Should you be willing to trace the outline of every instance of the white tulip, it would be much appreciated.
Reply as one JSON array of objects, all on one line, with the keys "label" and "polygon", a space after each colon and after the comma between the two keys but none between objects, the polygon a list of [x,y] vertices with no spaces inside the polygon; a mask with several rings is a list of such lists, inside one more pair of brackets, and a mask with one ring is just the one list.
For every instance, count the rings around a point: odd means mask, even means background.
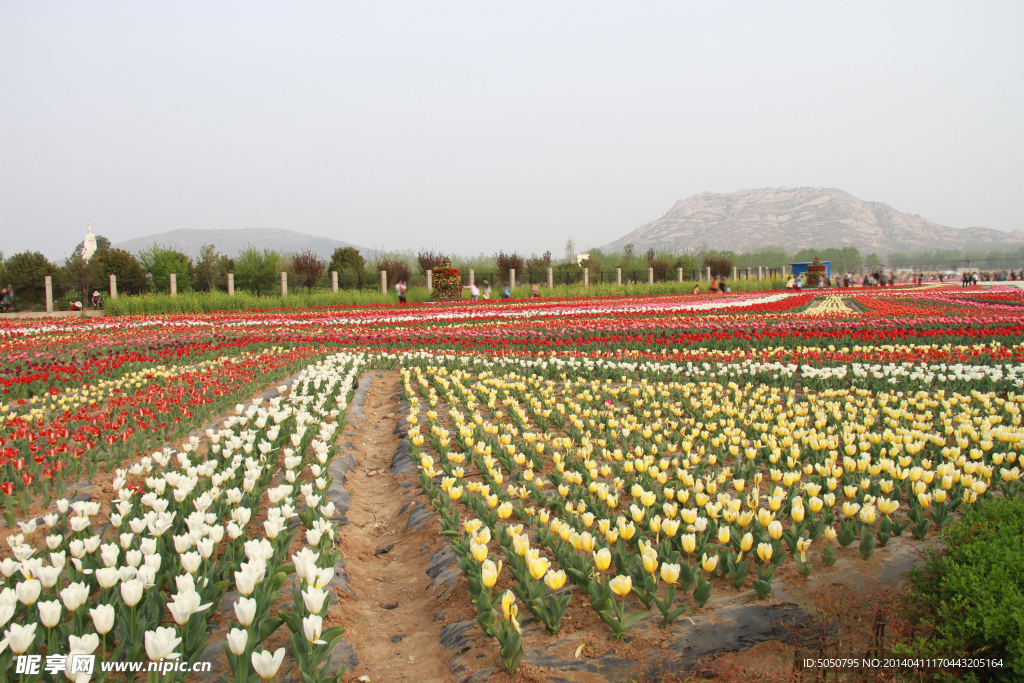
[{"label": "white tulip", "polygon": [[145,634],[145,646],[148,657],[152,661],[159,661],[165,659],[177,659],[181,654],[174,651],[181,642],[181,638],[176,636],[176,629],[168,627],[158,627],[153,631],[147,631]]},{"label": "white tulip", "polygon": [[248,639],[248,632],[244,629],[233,628],[229,631],[226,636],[228,646],[230,651],[237,656],[242,656],[245,652]]},{"label": "white tulip", "polygon": [[272,678],[276,675],[282,664],[285,652],[283,646],[271,655],[269,651],[265,650],[259,653],[255,652],[252,653],[251,660],[256,673],[263,679],[268,679]]}]

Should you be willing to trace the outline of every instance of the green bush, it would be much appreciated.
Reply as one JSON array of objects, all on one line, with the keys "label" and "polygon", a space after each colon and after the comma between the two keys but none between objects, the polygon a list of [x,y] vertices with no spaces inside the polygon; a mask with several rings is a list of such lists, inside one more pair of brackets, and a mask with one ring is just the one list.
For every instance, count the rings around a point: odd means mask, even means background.
[{"label": "green bush", "polygon": [[[926,564],[913,570],[909,576],[912,585],[904,601],[913,611],[912,620],[917,636],[903,646],[920,656],[972,656],[1003,659],[1002,669],[990,669],[974,680],[1024,681],[1024,502],[1011,499],[997,499],[976,505],[943,532],[944,551],[931,553]],[[957,680],[973,680],[967,676]]]}]

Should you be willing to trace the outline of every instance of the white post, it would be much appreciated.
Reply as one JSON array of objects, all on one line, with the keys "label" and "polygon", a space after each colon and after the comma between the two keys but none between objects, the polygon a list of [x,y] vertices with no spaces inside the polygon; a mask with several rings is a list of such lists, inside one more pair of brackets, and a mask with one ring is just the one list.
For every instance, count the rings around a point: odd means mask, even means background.
[{"label": "white post", "polygon": [[616,285],[621,287],[622,283],[622,268],[617,266],[616,271]]},{"label": "white post", "polygon": [[734,281],[738,279],[738,274],[737,267],[733,265],[732,276],[732,280]]},{"label": "white post", "polygon": [[781,278],[784,282],[786,279],[786,267],[784,264],[781,269]]},{"label": "white post", "polygon": [[46,308],[47,313],[52,313],[53,311],[52,276],[45,276],[44,281]]},{"label": "white post", "polygon": [[763,280],[763,266],[758,266],[758,271],[757,278],[759,282]]},{"label": "white post", "polygon": [[583,287],[589,287],[589,267],[585,267],[583,270]]},{"label": "white post", "polygon": [[469,272],[469,285],[471,286],[475,284],[475,276],[474,269],[470,269]]},{"label": "white post", "polygon": [[425,271],[426,288],[428,292],[432,292],[433,287],[432,286],[432,268]]},{"label": "white post", "polygon": [[287,297],[288,291],[287,272],[283,271],[280,273],[281,293],[281,298]]},{"label": "white post", "polygon": [[711,269],[709,265],[706,269],[706,276],[708,281],[710,281],[712,277],[711,274]]},{"label": "white post", "polygon": [[234,296],[235,292],[234,291],[234,273],[227,273],[227,291],[229,296]]},{"label": "white post", "polygon": [[548,286],[549,289],[553,289],[554,284],[553,277],[553,268],[549,267],[547,270],[547,274]]},{"label": "white post", "polygon": [[112,273],[109,277],[110,299],[116,299],[118,295],[117,292],[117,288],[116,275]]},{"label": "white post", "polygon": [[380,270],[380,292],[383,296],[387,294],[387,272],[384,270]]},{"label": "white post", "polygon": [[515,289],[516,285],[516,272],[514,268],[509,270],[509,279],[510,297],[511,295],[511,290]]},{"label": "white post", "polygon": [[649,284],[653,285],[654,281],[654,271],[653,267],[649,267],[648,270],[648,284]]},{"label": "white post", "polygon": [[338,292],[338,271],[331,271],[332,293],[337,294]]},{"label": "white post", "polygon": [[680,283],[684,282],[683,281],[683,268],[678,266],[677,271],[677,281]]},{"label": "white post", "polygon": [[170,296],[176,296],[177,292],[176,273],[170,273],[169,280],[170,278]]}]

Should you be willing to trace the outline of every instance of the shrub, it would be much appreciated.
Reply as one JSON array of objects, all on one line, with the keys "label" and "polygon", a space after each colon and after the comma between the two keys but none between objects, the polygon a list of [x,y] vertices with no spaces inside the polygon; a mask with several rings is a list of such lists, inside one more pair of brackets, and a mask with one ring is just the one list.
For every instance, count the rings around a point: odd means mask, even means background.
[{"label": "shrub", "polygon": [[433,271],[443,267],[443,263],[449,258],[441,252],[432,250],[421,249],[417,255],[417,260],[421,274],[425,275],[428,270]]},{"label": "shrub", "polygon": [[710,267],[712,277],[724,278],[728,278],[732,276],[733,261],[727,257],[711,255],[706,255],[702,260],[704,269]]},{"label": "shrub", "polygon": [[194,272],[194,267],[191,260],[187,255],[154,242],[151,247],[138,251],[138,259],[142,266],[152,277],[155,285],[165,287],[169,281],[169,277],[172,273],[176,275],[177,287],[179,291],[187,291],[193,278]]},{"label": "shrub", "polygon": [[378,256],[372,267],[375,275],[379,275],[380,270],[386,271],[387,275],[387,284],[389,289],[394,287],[395,283],[400,279],[408,280],[410,272],[409,264],[397,254],[385,253]]},{"label": "shrub", "polygon": [[329,266],[329,271],[337,271],[340,277],[342,272],[349,269],[359,276],[364,274],[366,269],[366,263],[364,258],[355,247],[345,247],[334,250]]},{"label": "shrub", "polygon": [[931,552],[926,564],[911,571],[909,575],[911,586],[904,598],[915,634],[913,639],[904,639],[903,646],[921,656],[956,655],[1003,659],[1003,669],[989,670],[987,680],[1024,680],[1024,502],[1011,499],[998,499],[981,502],[964,513],[961,519],[948,526],[943,533],[944,549],[941,553]]},{"label": "shrub", "polygon": [[506,277],[511,269],[515,270],[517,274],[523,274],[526,269],[526,262],[523,256],[517,252],[507,253],[501,251],[495,258],[495,265],[498,271]]},{"label": "shrub", "polygon": [[292,267],[296,276],[296,285],[311,288],[317,284],[327,265],[324,259],[311,249],[307,248],[292,259]]}]

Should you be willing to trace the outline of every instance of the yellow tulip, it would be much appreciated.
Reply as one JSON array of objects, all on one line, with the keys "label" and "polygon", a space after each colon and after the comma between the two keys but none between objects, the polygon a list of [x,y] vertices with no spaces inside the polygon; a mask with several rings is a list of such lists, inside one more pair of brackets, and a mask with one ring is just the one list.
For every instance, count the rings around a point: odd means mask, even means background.
[{"label": "yellow tulip", "polygon": [[636,530],[632,522],[627,523],[629,524],[623,524],[619,526],[618,530],[623,539],[628,541],[628,540],[632,539],[636,532]]},{"label": "yellow tulip", "polygon": [[534,579],[539,580],[545,575],[550,567],[550,561],[545,558],[537,558],[539,559],[531,560],[528,564],[528,570],[530,574]]},{"label": "yellow tulip", "polygon": [[513,591],[507,590],[503,595],[501,602],[505,620],[510,622],[517,614],[517,608]]},{"label": "yellow tulip", "polygon": [[644,553],[642,557],[643,568],[650,574],[654,574],[657,570],[658,565],[657,554],[656,552],[652,553]]},{"label": "yellow tulip", "polygon": [[471,553],[475,561],[479,563],[485,561],[488,556],[488,549],[486,545],[476,543],[471,541]]},{"label": "yellow tulip", "polygon": [[874,506],[866,505],[860,512],[860,518],[863,523],[869,525],[873,524],[876,519],[876,512]]},{"label": "yellow tulip", "polygon": [[670,538],[675,536],[681,523],[680,520],[672,519],[666,519],[661,522],[661,529]]},{"label": "yellow tulip", "polygon": [[774,540],[778,540],[782,538],[783,532],[783,527],[781,523],[777,520],[770,523],[767,528],[769,536]]},{"label": "yellow tulip", "polygon": [[729,543],[731,535],[730,532],[730,527],[724,526],[719,528],[718,535],[718,541],[724,545]]},{"label": "yellow tulip", "polygon": [[507,501],[499,506],[498,510],[498,514],[501,519],[506,519],[512,515],[513,511],[513,507],[511,502]]},{"label": "yellow tulip", "polygon": [[661,580],[670,584],[675,583],[678,579],[680,574],[681,568],[679,564],[672,564],[666,563],[661,565]]},{"label": "yellow tulip", "polygon": [[797,541],[797,549],[800,554],[801,562],[807,562],[805,553],[811,544],[811,538],[802,538]]},{"label": "yellow tulip", "polygon": [[681,536],[681,546],[684,552],[691,555],[696,549],[696,540],[694,534],[685,534]]},{"label": "yellow tulip", "polygon": [[489,588],[493,587],[496,583],[501,570],[501,565],[500,561],[497,565],[489,559],[484,561],[481,567],[481,580],[484,585]]},{"label": "yellow tulip", "polygon": [[632,577],[619,575],[611,579],[608,585],[615,594],[623,597],[629,594],[632,589]]},{"label": "yellow tulip", "polygon": [[566,580],[566,574],[562,569],[557,571],[550,571],[545,575],[544,580],[547,586],[552,590],[558,591],[564,584]]},{"label": "yellow tulip", "polygon": [[610,565],[612,557],[608,548],[601,548],[601,549],[593,553],[597,569],[603,571],[607,569]]},{"label": "yellow tulip", "polygon": [[770,561],[773,554],[773,548],[771,544],[767,543],[760,543],[757,547],[757,555],[762,561],[766,563]]},{"label": "yellow tulip", "polygon": [[660,516],[656,515],[650,519],[648,525],[651,532],[657,534],[661,531],[662,521]]},{"label": "yellow tulip", "polygon": [[798,523],[802,522],[805,516],[805,512],[803,507],[794,505],[791,510],[791,515],[793,520]]},{"label": "yellow tulip", "polygon": [[709,557],[706,553],[702,557],[701,564],[705,572],[711,573],[716,569],[718,561],[718,556],[713,556]]},{"label": "yellow tulip", "polygon": [[750,550],[753,544],[753,537],[752,533],[748,532],[744,534],[741,540],[740,546],[741,552],[746,552]]}]

